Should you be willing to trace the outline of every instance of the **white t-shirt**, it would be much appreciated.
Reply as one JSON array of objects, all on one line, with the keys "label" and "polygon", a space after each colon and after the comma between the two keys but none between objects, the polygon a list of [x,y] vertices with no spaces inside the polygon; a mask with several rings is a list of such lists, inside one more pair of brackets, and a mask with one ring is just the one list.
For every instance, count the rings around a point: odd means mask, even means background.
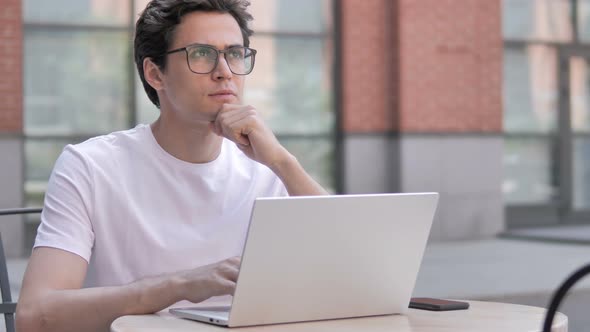
[{"label": "white t-shirt", "polygon": [[139,125],[133,129],[94,138],[80,144],[66,146],[57,161],[49,181],[35,247],[54,247],[77,254],[89,262],[85,286],[112,286],[126,284],[145,277],[189,269],[216,262],[234,256],[241,255],[253,204],[255,197],[282,196],[287,195],[284,185],[270,169],[248,158],[230,141],[224,139],[220,155],[212,162],[201,164],[188,163],[175,158],[162,149],[155,139],[149,125]]}]

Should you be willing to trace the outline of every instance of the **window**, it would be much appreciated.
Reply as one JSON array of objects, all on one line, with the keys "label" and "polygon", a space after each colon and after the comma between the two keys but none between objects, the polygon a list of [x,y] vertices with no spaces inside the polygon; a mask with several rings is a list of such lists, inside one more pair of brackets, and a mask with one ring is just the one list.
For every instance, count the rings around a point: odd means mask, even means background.
[{"label": "window", "polygon": [[[307,171],[326,188],[331,191],[335,191],[334,164],[334,153],[335,121],[333,101],[332,72],[333,58],[332,45],[333,34],[332,21],[332,2],[328,0],[257,0],[251,2],[250,12],[254,17],[252,28],[255,32],[250,41],[250,46],[258,51],[254,71],[247,76],[245,90],[245,103],[253,105],[260,112],[284,146],[297,157]],[[150,122],[157,118],[159,112],[147,98],[137,76],[136,80],[138,115],[139,122]],[[135,10],[138,16],[148,2],[147,0],[136,1]]]},{"label": "window", "polygon": [[508,206],[508,224],[512,210],[515,216],[530,216],[530,222],[513,220],[519,225],[534,224],[536,219],[549,215],[552,223],[573,223],[585,220],[590,216],[590,206],[587,202],[590,195],[590,162],[587,157],[590,150],[590,116],[588,112],[590,47],[590,0],[503,0],[504,66],[504,117],[505,145],[504,164],[505,176],[503,184],[504,197]]},{"label": "window", "polygon": [[[150,123],[158,117],[159,111],[148,99],[138,77],[132,57],[133,26],[137,17],[148,1],[94,0],[23,0],[24,38],[25,159],[25,189],[27,204],[37,206],[42,204],[45,186],[56,158],[66,144],[81,142],[90,137],[133,127],[137,123]],[[254,105],[270,124],[280,141],[297,157],[312,176],[330,190],[335,189],[334,168],[334,148],[335,128],[332,80],[332,4],[330,0],[255,0],[250,9],[254,17],[253,27],[256,32],[250,45],[258,50],[256,66],[246,83],[245,102]],[[29,220],[33,225],[39,220]]]},{"label": "window", "polygon": [[506,40],[531,40],[554,41],[571,41],[573,36],[573,31],[570,20],[571,0],[503,0],[502,4],[503,16],[503,35]]}]

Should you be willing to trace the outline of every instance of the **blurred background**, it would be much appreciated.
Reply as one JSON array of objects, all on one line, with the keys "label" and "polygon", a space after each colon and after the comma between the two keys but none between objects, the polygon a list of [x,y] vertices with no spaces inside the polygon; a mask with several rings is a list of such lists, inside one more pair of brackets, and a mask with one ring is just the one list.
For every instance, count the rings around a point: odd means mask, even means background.
[{"label": "blurred background", "polygon": [[[552,292],[567,275],[590,259],[590,0],[251,0],[254,19],[251,46],[259,51],[254,72],[247,78],[245,100],[256,107],[269,123],[282,143],[300,160],[308,171],[333,194],[360,193],[438,191],[441,199],[416,287],[415,295],[488,300],[546,306]],[[160,112],[149,102],[138,78],[132,56],[134,22],[148,0],[2,0],[0,16],[0,208],[41,207],[46,184],[55,161],[65,145],[81,142],[91,137],[154,121]],[[33,215],[0,217],[0,229],[7,255],[13,291],[17,294],[39,221],[39,215]],[[582,309],[590,307],[590,283],[584,282],[575,288],[561,310],[570,317],[570,331],[590,331],[590,320]]]}]

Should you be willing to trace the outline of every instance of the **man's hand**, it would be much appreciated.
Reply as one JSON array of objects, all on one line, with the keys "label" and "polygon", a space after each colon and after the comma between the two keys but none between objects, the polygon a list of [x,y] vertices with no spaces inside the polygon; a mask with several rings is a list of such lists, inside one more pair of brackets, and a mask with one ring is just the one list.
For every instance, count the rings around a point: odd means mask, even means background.
[{"label": "man's hand", "polygon": [[226,295],[233,295],[235,288],[238,275],[241,257],[234,257],[212,264],[204,266],[191,270],[179,273],[181,281],[180,296],[185,298],[190,301],[196,303],[201,302],[213,296]]},{"label": "man's hand", "polygon": [[328,193],[307,174],[296,158],[287,151],[278,141],[270,129],[264,123],[252,106],[229,104],[224,104],[214,120],[210,125],[211,130],[216,134],[227,138],[234,142],[248,157],[270,168],[282,181],[290,195],[323,195]]},{"label": "man's hand", "polygon": [[114,320],[123,315],[155,313],[181,300],[200,302],[214,296],[234,293],[241,257],[235,257],[213,264],[186,271],[145,278],[122,286],[82,288],[87,269],[87,263],[81,256],[59,249],[44,247],[39,247],[33,250],[25,276],[17,308],[16,321],[18,331],[57,331],[61,332],[78,331],[107,331]]},{"label": "man's hand", "polygon": [[225,137],[233,142],[250,158],[271,168],[275,165],[289,158],[290,154],[278,141],[268,126],[266,126],[253,107],[249,106],[230,104],[224,104],[218,114],[215,120],[210,125],[211,130],[218,135]]}]

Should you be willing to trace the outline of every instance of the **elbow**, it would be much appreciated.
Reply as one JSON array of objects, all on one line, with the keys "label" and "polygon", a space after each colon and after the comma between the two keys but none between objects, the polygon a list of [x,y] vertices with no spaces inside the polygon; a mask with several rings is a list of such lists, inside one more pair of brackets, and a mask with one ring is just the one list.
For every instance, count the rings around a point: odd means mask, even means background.
[{"label": "elbow", "polygon": [[39,306],[21,303],[17,304],[15,319],[16,331],[21,332],[34,332],[49,331],[48,321],[46,317]]}]

